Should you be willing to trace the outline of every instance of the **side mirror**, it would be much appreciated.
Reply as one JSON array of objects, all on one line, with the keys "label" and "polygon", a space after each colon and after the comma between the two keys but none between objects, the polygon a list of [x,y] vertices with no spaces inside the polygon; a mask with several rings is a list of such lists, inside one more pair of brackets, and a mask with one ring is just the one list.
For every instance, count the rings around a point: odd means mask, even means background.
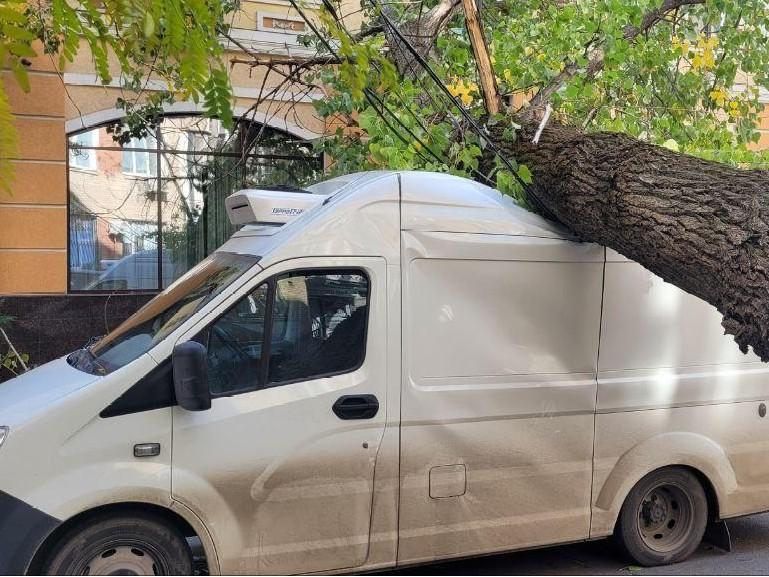
[{"label": "side mirror", "polygon": [[172,356],[173,378],[176,400],[181,407],[189,411],[203,411],[211,408],[211,397],[208,380],[207,369],[207,350],[205,346],[195,341],[189,341],[175,345]]}]

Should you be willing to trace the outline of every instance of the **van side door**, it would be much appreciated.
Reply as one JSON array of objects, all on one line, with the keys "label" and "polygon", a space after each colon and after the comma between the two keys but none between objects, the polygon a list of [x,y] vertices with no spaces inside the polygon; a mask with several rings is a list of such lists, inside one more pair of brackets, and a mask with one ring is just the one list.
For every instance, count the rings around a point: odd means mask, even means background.
[{"label": "van side door", "polygon": [[298,259],[274,265],[226,303],[216,316],[181,339],[194,338],[208,346],[209,382],[213,398],[211,410],[195,412],[174,408],[173,497],[197,513],[212,534],[222,573],[281,574],[339,570],[364,565],[368,554],[375,463],[386,420],[386,266],[383,258],[326,258],[322,259]]},{"label": "van side door", "polygon": [[554,238],[440,232],[404,231],[403,236],[404,351],[401,414],[401,478],[399,563],[420,562],[456,556],[467,556],[582,539],[589,536],[596,378],[604,252],[600,246]]}]

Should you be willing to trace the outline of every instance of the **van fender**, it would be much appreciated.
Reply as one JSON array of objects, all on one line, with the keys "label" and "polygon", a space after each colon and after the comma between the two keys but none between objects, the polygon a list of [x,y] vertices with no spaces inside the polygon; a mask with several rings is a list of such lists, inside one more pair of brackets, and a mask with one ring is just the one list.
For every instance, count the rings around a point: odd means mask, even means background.
[{"label": "van fender", "polygon": [[[613,532],[621,508],[627,496],[634,486],[645,476],[655,470],[665,467],[677,465],[691,467],[705,476],[712,485],[721,516],[729,495],[737,491],[737,482],[734,470],[723,448],[710,438],[700,434],[688,432],[669,432],[650,437],[632,447],[617,460],[600,488],[597,493],[592,510],[592,516],[590,537],[599,537],[608,535]],[[599,459],[594,459],[594,471],[599,471],[600,466]]]},{"label": "van fender", "polygon": [[[95,492],[89,496],[83,495],[76,499],[63,503],[53,511],[52,516],[58,520],[59,525],[66,523],[82,514],[98,509],[114,506],[131,505],[151,505],[177,515],[189,524],[201,540],[201,544],[205,553],[210,575],[216,575],[220,573],[218,554],[212,536],[200,517],[182,503],[169,498],[168,490],[161,490],[156,487],[132,487],[124,490]],[[43,540],[35,546],[36,552]]]},{"label": "van fender", "polygon": [[186,520],[200,538],[202,547],[206,557],[206,561],[209,575],[221,575],[221,570],[216,545],[211,534],[202,519],[184,504],[176,500],[173,500],[170,509]]}]

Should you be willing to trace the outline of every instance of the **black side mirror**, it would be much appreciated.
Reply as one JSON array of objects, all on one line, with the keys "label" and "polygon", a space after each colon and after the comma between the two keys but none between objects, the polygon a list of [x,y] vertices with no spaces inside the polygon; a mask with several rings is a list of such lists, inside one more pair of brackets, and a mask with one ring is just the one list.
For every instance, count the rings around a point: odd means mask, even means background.
[{"label": "black side mirror", "polygon": [[175,346],[172,354],[173,378],[176,400],[181,407],[189,411],[203,411],[211,408],[211,396],[209,388],[207,370],[207,350],[205,346],[195,341],[188,341]]}]

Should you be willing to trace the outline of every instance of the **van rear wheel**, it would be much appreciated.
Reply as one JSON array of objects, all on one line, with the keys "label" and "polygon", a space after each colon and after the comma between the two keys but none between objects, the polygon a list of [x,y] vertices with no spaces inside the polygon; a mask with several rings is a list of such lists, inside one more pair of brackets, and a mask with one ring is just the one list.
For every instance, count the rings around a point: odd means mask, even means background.
[{"label": "van rear wheel", "polygon": [[702,485],[693,473],[684,468],[672,467],[653,471],[637,483],[626,499],[621,510],[617,526],[616,535],[621,545],[630,557],[638,563],[645,566],[663,565],[683,561],[697,549],[705,532],[708,516],[707,499]]},{"label": "van rear wheel", "polygon": [[185,538],[176,528],[159,517],[149,514],[138,513],[117,517],[106,517],[95,519],[83,525],[76,526],[66,533],[54,548],[45,566],[44,573],[48,575],[191,575],[193,569],[191,552]]}]

